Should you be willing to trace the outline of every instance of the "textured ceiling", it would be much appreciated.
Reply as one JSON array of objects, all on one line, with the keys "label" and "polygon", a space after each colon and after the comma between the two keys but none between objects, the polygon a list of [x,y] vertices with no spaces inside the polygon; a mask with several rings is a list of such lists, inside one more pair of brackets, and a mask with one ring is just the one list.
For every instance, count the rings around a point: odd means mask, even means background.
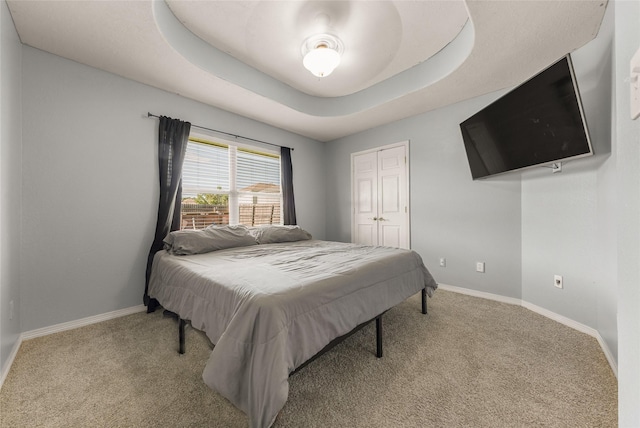
[{"label": "textured ceiling", "polygon": [[[8,5],[22,43],[281,128],[322,141],[327,141],[520,83],[562,57],[589,42],[597,35],[607,1],[344,1],[67,1],[9,1]],[[346,46],[340,66],[328,78],[315,78],[302,65],[301,47],[305,37],[324,31],[338,36]]]}]

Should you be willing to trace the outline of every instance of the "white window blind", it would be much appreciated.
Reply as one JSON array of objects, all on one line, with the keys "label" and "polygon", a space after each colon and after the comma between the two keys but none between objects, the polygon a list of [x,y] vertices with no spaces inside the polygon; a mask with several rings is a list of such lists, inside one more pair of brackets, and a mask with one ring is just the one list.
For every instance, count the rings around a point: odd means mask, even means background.
[{"label": "white window blind", "polygon": [[251,226],[263,224],[280,224],[281,202],[280,169],[280,156],[262,153],[244,149],[238,149],[236,157],[236,185],[238,190],[239,218],[239,223]]},{"label": "white window blind", "polygon": [[237,153],[237,186],[240,192],[246,191],[255,192],[266,191],[280,193],[280,161],[279,156],[239,149]]},{"label": "white window blind", "polygon": [[230,192],[229,179],[229,150],[228,146],[208,144],[196,141],[190,140],[187,145],[182,174],[183,197],[195,198],[199,194],[213,194],[221,192],[226,193]]},{"label": "white window blind", "polygon": [[182,205],[182,229],[200,229],[212,224],[243,224],[250,226],[265,224],[281,224],[281,211],[282,197],[280,183],[280,159],[278,155],[240,147],[209,142],[205,140],[190,138],[187,146],[182,177],[183,194]]}]

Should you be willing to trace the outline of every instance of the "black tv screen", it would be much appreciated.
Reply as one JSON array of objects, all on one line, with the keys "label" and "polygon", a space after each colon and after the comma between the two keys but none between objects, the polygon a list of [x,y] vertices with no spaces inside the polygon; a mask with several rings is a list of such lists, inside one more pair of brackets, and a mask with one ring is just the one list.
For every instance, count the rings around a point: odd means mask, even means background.
[{"label": "black tv screen", "polygon": [[508,93],[460,124],[461,131],[473,180],[533,166],[549,164],[593,154],[574,73],[569,54],[556,63]]}]

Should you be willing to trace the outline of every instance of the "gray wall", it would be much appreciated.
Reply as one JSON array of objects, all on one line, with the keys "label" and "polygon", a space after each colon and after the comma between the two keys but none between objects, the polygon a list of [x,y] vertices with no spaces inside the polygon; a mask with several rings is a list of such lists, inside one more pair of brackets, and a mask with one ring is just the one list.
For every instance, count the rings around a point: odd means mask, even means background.
[{"label": "gray wall", "polygon": [[[512,181],[502,178],[473,183],[468,175],[457,123],[502,94],[489,95],[365,132],[327,144],[327,194],[337,209],[327,211],[327,234],[329,239],[350,240],[349,191],[349,153],[406,139],[411,140],[412,219],[412,243],[439,282],[522,299],[596,329],[618,363],[620,427],[640,426],[640,334],[640,180],[640,120],[631,121],[629,117],[629,60],[640,46],[640,1],[610,2],[599,35],[593,42],[574,52],[573,59],[596,155],[591,158],[565,163],[562,173],[553,175],[543,168],[510,175]],[[474,260],[487,261],[487,274],[481,275],[471,271]],[[553,274],[564,275],[565,289],[559,290],[552,286]],[[509,264],[512,271],[492,277],[492,268]],[[449,262],[446,268],[437,267],[437,259],[445,255]],[[494,221],[494,214],[503,208],[501,223]]]},{"label": "gray wall", "polygon": [[[20,332],[20,319],[18,311],[20,303],[20,267],[21,221],[21,167],[22,163],[21,152],[22,111],[21,92],[21,45],[16,32],[6,3],[3,0],[0,4],[0,184],[0,375],[6,372],[6,364],[11,351],[18,339]],[[14,301],[15,314],[13,319],[9,319],[9,304]]]},{"label": "gray wall", "polygon": [[[20,332],[140,304],[142,295],[144,264],[153,229],[157,197],[155,151],[157,121],[142,118],[147,110],[294,147],[294,170],[299,222],[319,238],[350,240],[349,153],[404,140],[411,140],[412,242],[439,282],[527,300],[598,329],[612,352],[618,350],[620,426],[640,426],[640,334],[640,184],[640,120],[629,120],[628,61],[640,45],[640,2],[610,2],[602,31],[595,43],[573,54],[598,157],[566,164],[561,175],[551,176],[540,170],[472,183],[456,124],[503,94],[492,94],[352,136],[325,145],[20,45],[4,0],[0,6],[0,244],[0,369],[4,366]],[[555,272],[565,276],[565,290],[553,290],[549,279]],[[488,264],[486,274],[474,273],[474,263],[480,259]],[[8,301],[16,303],[16,317],[8,321]],[[437,258],[447,256],[447,268],[438,268]]]},{"label": "gray wall", "polygon": [[[420,254],[438,282],[520,299],[521,246],[520,237],[521,214],[519,177],[506,175],[490,180],[472,181],[459,131],[459,123],[481,108],[497,98],[499,94],[491,94],[337,140],[327,144],[327,235],[330,240],[350,241],[350,153],[410,139],[411,225],[411,247]],[[477,261],[486,262],[486,274],[477,273],[474,266]],[[444,269],[437,265],[440,257],[447,258],[447,265]]]},{"label": "gray wall", "polygon": [[[504,91],[471,100],[357,134],[327,144],[327,191],[340,209],[327,212],[327,234],[330,239],[350,241],[349,181],[350,177],[349,153],[402,140],[410,140],[412,248],[419,252],[438,282],[523,300],[599,330],[615,358],[617,347],[616,312],[616,260],[611,255],[616,250],[615,227],[615,205],[607,205],[615,196],[615,161],[611,161],[611,59],[613,24],[613,11],[609,10],[600,35],[596,39],[572,54],[586,114],[597,156],[565,163],[562,174],[552,174],[548,168],[538,168],[477,181],[471,179],[458,124],[500,96]],[[553,274],[564,275],[565,287],[562,291],[553,286]],[[486,274],[475,273],[475,261],[486,261]],[[438,257],[447,257],[447,268],[438,267]]]},{"label": "gray wall", "polygon": [[619,426],[624,427],[640,427],[640,421],[640,322],[640,119],[632,121],[629,114],[630,97],[629,90],[629,66],[631,57],[640,47],[640,2],[619,1],[615,3],[615,43],[614,60],[615,70],[613,78],[615,92],[614,113],[614,127],[616,164],[617,212],[617,277],[619,298],[618,302],[619,404]]},{"label": "gray wall", "polygon": [[[610,256],[615,253],[615,202],[615,156],[611,156],[611,99],[611,75],[614,10],[608,8],[597,38],[571,54],[595,155],[589,158],[564,163],[562,172],[553,174],[547,169],[539,168],[522,173],[522,296],[523,300],[599,330],[613,356],[617,357],[617,339],[616,318],[617,304],[615,259]],[[563,275],[564,289],[558,289],[553,286],[554,274]]]},{"label": "gray wall", "polygon": [[34,49],[23,46],[23,157],[23,230],[21,304],[22,332],[141,304],[144,287],[144,269],[155,226],[158,199],[157,144],[157,120],[145,118],[147,112],[179,118],[204,126],[293,147],[294,181],[298,211],[298,222],[320,239],[325,236],[323,146],[315,141],[290,133]]}]

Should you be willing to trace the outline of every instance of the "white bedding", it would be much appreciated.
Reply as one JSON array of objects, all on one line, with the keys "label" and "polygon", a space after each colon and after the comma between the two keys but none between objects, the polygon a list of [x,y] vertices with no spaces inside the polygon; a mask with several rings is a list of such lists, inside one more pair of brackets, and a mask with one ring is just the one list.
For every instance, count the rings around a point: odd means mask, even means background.
[{"label": "white bedding", "polygon": [[331,341],[401,302],[425,287],[430,297],[437,286],[418,254],[409,250],[312,240],[280,244],[257,245],[186,256],[175,256],[162,251],[155,256],[149,286],[149,295],[158,300],[163,307],[190,321],[193,327],[204,331],[215,345],[203,374],[205,383],[228,399],[248,415],[251,427],[269,427],[288,398],[288,375]]}]

